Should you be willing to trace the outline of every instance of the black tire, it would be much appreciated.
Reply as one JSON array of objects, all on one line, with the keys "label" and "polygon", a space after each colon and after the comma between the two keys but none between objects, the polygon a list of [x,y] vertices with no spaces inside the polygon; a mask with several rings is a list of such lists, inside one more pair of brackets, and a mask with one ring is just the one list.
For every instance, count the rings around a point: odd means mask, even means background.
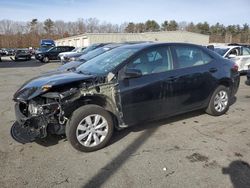
[{"label": "black tire", "polygon": [[[229,92],[230,93],[228,88],[222,85],[218,86],[216,90],[214,92],[211,98],[208,106],[206,110],[206,114],[207,113],[210,115],[215,116],[219,116],[224,114],[228,111],[230,104],[230,96]],[[216,110],[215,103],[215,98],[221,91],[226,93],[227,97],[228,100],[226,106],[225,104],[225,108],[221,111]]]},{"label": "black tire", "polygon": [[[89,152],[98,150],[106,146],[110,140],[112,136],[114,128],[114,124],[110,113],[101,107],[96,105],[85,105],[75,110],[67,123],[66,128],[66,134],[67,138],[70,143],[76,150],[84,152]],[[108,131],[105,138],[101,141],[98,145],[89,147],[85,146],[79,142],[76,135],[77,133],[77,128],[80,122],[86,117],[95,114],[100,115],[105,118],[106,121],[108,126],[107,127]]]},{"label": "black tire", "polygon": [[44,63],[48,63],[49,62],[49,58],[45,56],[45,58],[44,56],[42,60]]}]

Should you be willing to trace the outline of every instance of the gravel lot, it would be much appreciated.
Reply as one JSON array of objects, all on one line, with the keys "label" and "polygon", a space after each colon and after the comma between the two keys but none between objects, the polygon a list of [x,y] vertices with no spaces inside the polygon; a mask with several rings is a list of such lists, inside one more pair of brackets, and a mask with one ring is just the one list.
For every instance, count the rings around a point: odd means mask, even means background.
[{"label": "gravel lot", "polygon": [[73,149],[64,137],[50,137],[46,140],[23,145],[16,142],[10,136],[10,128],[15,120],[13,96],[14,92],[27,80],[43,72],[48,71],[60,65],[55,62],[47,64],[38,63],[33,60],[25,62],[12,62],[3,57],[3,62],[0,62],[0,116],[0,187],[108,187],[188,187],[192,188],[199,187],[223,188],[232,187],[239,188],[250,187],[250,88],[244,84],[245,77],[241,77],[241,82],[236,102],[230,109],[227,114],[219,117],[213,117],[199,111],[151,123],[143,124],[115,133],[113,140],[106,148],[93,153],[80,153]]}]

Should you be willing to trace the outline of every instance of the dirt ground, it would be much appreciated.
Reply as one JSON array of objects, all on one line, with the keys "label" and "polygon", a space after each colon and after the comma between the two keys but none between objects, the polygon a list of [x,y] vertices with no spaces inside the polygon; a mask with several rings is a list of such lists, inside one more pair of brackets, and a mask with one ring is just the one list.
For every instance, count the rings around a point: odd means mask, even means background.
[{"label": "dirt ground", "polygon": [[15,122],[13,95],[16,90],[27,80],[37,75],[57,67],[59,63],[54,62],[46,64],[39,63],[34,61],[20,62],[4,61],[0,65],[0,166],[0,187],[74,187],[181,187],[200,188],[204,187],[219,188],[229,187],[240,188],[250,187],[250,87],[244,84],[245,77],[241,77],[241,82],[236,101],[230,108],[226,115],[218,117],[212,117],[200,111],[194,112],[155,122],[143,124],[115,133],[111,143],[104,149],[90,153],[84,153],[78,152],[71,147],[65,137],[51,136],[47,139],[23,145],[13,140],[10,135],[10,127]]}]

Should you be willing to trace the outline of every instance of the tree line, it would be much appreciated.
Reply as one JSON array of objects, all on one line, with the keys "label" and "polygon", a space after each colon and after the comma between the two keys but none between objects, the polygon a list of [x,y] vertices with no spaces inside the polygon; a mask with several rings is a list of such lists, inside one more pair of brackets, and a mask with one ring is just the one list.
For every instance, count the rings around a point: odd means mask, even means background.
[{"label": "tree line", "polygon": [[72,36],[85,33],[119,33],[123,32],[130,33],[156,32],[165,31],[174,31],[178,30],[210,35],[210,42],[227,42],[250,43],[250,31],[248,23],[241,25],[231,25],[225,26],[222,24],[218,23],[211,25],[206,22],[195,23],[191,22],[177,22],[174,20],[166,20],[160,24],[153,20],[148,20],[145,22],[136,23],[132,22],[119,24],[114,24],[107,22],[102,22],[95,18],[81,19],[71,22],[67,22],[60,20],[56,20],[54,21],[49,18],[42,22],[35,18],[26,22],[21,22],[10,20],[0,20],[0,48],[5,47],[26,47],[30,46],[35,47],[39,46],[39,41],[43,38],[48,38],[55,39]]}]

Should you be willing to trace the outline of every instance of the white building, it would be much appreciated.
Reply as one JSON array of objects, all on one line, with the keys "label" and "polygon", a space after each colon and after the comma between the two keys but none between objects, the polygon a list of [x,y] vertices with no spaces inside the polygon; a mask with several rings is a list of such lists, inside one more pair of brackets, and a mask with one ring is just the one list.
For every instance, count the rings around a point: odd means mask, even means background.
[{"label": "white building", "polygon": [[181,42],[192,43],[196,44],[205,45],[209,43],[209,35],[198,34],[185,31],[168,31],[164,32],[157,32],[135,33],[88,33],[69,37],[56,40],[56,44],[57,46],[62,45],[66,45],[78,47],[85,47],[91,44],[96,43],[118,42],[137,41],[148,41],[169,42]]}]

